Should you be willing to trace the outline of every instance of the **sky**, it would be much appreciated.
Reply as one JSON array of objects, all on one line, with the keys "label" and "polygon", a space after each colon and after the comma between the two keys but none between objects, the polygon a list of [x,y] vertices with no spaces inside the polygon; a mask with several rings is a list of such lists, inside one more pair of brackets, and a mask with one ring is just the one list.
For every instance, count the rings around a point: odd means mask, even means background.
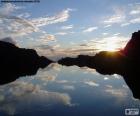
[{"label": "sky", "polygon": [[124,47],[126,43],[131,37],[132,33],[139,30],[140,18],[140,4],[139,0],[119,0],[115,1],[109,0],[82,0],[84,1],[76,0],[63,0],[59,1],[53,0],[40,0],[39,3],[0,3],[0,29],[1,39],[8,37],[17,43],[17,45],[21,47],[32,48],[36,49],[39,53],[50,56],[54,54],[64,55],[65,52],[69,50],[69,53],[75,54],[79,53],[79,54],[96,51],[107,50],[116,50]]},{"label": "sky", "polygon": [[[91,55],[99,51],[105,50],[109,50],[111,51],[123,48],[127,42],[131,37],[132,33],[139,30],[140,24],[140,0],[40,0],[40,3],[0,3],[0,40],[7,41],[12,43],[20,47],[31,48],[36,49],[39,54],[52,58],[81,54],[89,54]],[[20,78],[14,82],[0,87],[0,115],[5,116],[5,112],[10,115],[20,114],[21,115],[40,115],[44,113],[48,115],[70,115],[77,114],[93,116],[94,114],[108,115],[112,114],[117,115],[124,115],[125,108],[136,108],[140,107],[140,103],[132,97],[132,93],[124,81],[123,78],[115,74],[111,76],[98,74],[94,69],[73,67],[63,67],[57,64],[52,64],[42,70],[40,69],[36,75],[29,78],[25,77]],[[104,108],[104,110],[100,111]]]}]

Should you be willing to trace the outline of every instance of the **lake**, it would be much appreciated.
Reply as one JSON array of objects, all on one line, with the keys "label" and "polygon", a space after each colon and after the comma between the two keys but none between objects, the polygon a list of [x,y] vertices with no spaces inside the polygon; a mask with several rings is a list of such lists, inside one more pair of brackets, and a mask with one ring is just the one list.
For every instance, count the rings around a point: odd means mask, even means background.
[{"label": "lake", "polygon": [[121,116],[125,115],[125,110],[131,108],[140,108],[140,101],[134,98],[133,97],[132,93],[126,84],[122,77],[116,74],[110,76],[108,75],[102,75],[98,73],[93,69],[85,68],[80,68],[76,66],[67,67],[56,64],[52,64],[44,69],[40,69],[36,75],[29,77],[23,77],[18,79],[14,82],[10,83],[6,85],[0,86],[0,116],[14,115],[17,116],[39,116],[37,115],[44,116],[73,116],[102,116],[106,115],[117,116]]}]

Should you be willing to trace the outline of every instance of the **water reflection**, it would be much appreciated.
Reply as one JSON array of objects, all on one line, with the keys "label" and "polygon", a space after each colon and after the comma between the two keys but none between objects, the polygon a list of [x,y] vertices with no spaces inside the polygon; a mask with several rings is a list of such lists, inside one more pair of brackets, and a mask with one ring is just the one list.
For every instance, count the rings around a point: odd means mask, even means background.
[{"label": "water reflection", "polygon": [[24,76],[35,75],[39,69],[40,68],[44,68],[49,65],[49,64],[53,62],[47,58],[43,56],[39,56],[35,50],[34,49],[30,49],[20,48],[17,46],[13,44],[8,42],[0,41],[0,74],[1,76],[0,81],[0,85],[12,82],[19,78],[19,77]]},{"label": "water reflection", "polygon": [[108,76],[104,76],[99,74],[93,70],[86,68],[80,68],[73,66],[68,68],[63,66],[63,67],[57,64],[53,64],[44,70],[40,69],[37,75],[29,77],[31,78],[25,77],[21,78],[16,81],[6,85],[0,86],[0,116],[11,115],[19,115],[23,116],[28,115],[49,115],[47,116],[55,115],[53,116],[60,115],[72,115],[76,116],[79,115],[83,116],[88,115],[90,116],[95,115],[109,115],[111,112],[113,116],[124,115],[125,108],[140,108],[140,102],[134,99],[132,94],[125,83],[123,79],[118,75]]}]

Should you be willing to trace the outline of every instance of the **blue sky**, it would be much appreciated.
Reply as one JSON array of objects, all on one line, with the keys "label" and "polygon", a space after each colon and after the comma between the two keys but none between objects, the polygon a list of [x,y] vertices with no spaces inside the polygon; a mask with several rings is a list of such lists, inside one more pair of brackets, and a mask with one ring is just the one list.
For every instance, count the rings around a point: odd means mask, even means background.
[{"label": "blue sky", "polygon": [[[130,38],[132,33],[139,30],[140,24],[140,0],[40,0],[40,3],[32,3],[0,4],[0,40],[7,41],[15,44],[20,47],[32,48],[36,49],[39,54],[53,58],[81,54],[93,54],[98,51],[103,50],[115,50],[123,47]],[[51,65],[42,70],[38,71],[37,75],[29,77],[24,77],[20,78],[14,82],[0,87],[0,115],[10,114],[11,115],[17,114],[22,115],[40,115],[44,113],[48,115],[53,115],[54,113],[58,115],[73,115],[73,112],[77,112],[77,114],[93,116],[93,113],[102,115],[107,114],[123,115],[125,108],[139,108],[140,104],[132,96],[132,92],[131,92],[121,76],[115,75],[110,76],[106,75],[99,75],[94,69],[73,67],[63,67],[57,64],[51,64]],[[100,112],[103,107],[105,108],[104,112]]]},{"label": "blue sky", "polygon": [[[132,33],[139,30],[140,18],[140,4],[139,0],[119,0],[115,1],[111,0],[82,0],[84,1],[78,0],[63,0],[59,1],[53,0],[41,0],[40,3],[20,3],[10,4],[12,3],[5,4],[1,4],[0,13],[1,38],[10,37],[16,41],[19,46],[24,47],[34,48],[39,51],[43,51],[41,47],[42,45],[44,50],[44,46],[48,46],[57,52],[57,50],[65,51],[64,49],[68,48],[73,50],[74,49],[81,49],[80,44],[84,45],[84,49],[88,49],[90,48],[95,49],[99,49],[95,46],[101,46],[101,44],[95,44],[95,42],[100,43],[104,42],[104,46],[99,48],[102,50],[110,50],[106,49],[110,43],[109,41],[114,41],[114,37],[118,43],[113,43],[112,47],[115,46],[122,48],[125,44],[130,38]],[[116,49],[115,47],[111,49]]]}]

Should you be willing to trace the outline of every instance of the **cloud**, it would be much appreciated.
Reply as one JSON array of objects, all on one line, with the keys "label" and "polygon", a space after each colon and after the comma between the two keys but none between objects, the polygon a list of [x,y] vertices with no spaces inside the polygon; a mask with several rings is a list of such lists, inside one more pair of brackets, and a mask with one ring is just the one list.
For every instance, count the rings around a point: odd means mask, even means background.
[{"label": "cloud", "polygon": [[140,17],[132,19],[131,18],[130,23],[136,24],[134,23],[140,23]]},{"label": "cloud", "polygon": [[113,74],[115,75],[111,75],[117,79],[121,79],[121,76],[117,74]]},{"label": "cloud", "polygon": [[137,14],[140,14],[140,7],[139,9],[133,10],[129,13],[132,15]]},{"label": "cloud", "polygon": [[112,85],[106,85],[107,88],[113,88]]},{"label": "cloud", "polygon": [[115,35],[117,36],[108,36],[87,41],[84,43],[80,44],[76,45],[78,44],[73,45],[73,47],[63,48],[60,46],[59,46],[55,48],[55,46],[48,46],[44,45],[39,47],[39,49],[35,49],[40,53],[42,53],[40,54],[48,57],[49,57],[54,60],[56,61],[61,58],[64,57],[75,57],[80,54],[90,55],[94,55],[99,52],[103,50],[108,50],[111,44],[113,48],[112,49],[120,50],[121,49],[125,46],[128,41],[128,37],[123,36],[119,35]]},{"label": "cloud", "polygon": [[40,37],[37,37],[39,38],[35,41],[42,45],[44,45],[48,44],[48,42],[52,41],[56,41],[56,39],[55,35],[49,34],[45,34],[41,35]]},{"label": "cloud", "polygon": [[121,34],[119,33],[116,33],[112,35],[117,36]]},{"label": "cloud", "polygon": [[55,33],[55,35],[62,36],[70,34],[74,34],[76,32],[71,31],[69,32],[59,32]]},{"label": "cloud", "polygon": [[126,16],[118,15],[114,15],[112,16],[103,22],[106,24],[107,24],[120,23],[124,21],[125,17]]},{"label": "cloud", "polygon": [[70,85],[65,85],[64,84],[63,89],[68,90],[74,90],[76,88],[74,86]]},{"label": "cloud", "polygon": [[21,36],[29,34],[33,32],[37,32],[39,29],[34,26],[31,22],[27,20],[16,16],[12,16],[10,15],[8,16],[4,15],[0,15],[1,22],[0,25],[1,26],[0,29],[0,33],[2,37],[8,36],[12,36],[16,37],[17,36]]},{"label": "cloud", "polygon": [[97,51],[112,50],[119,50],[123,48],[126,44],[128,41],[128,37],[120,36],[119,33],[117,33],[113,36],[103,37],[102,39],[94,41],[96,42],[94,43],[93,43],[90,45],[97,49]]},{"label": "cloud", "polygon": [[122,27],[130,25],[129,21],[128,23],[122,23],[121,26]]},{"label": "cloud", "polygon": [[21,14],[20,14],[16,17],[24,18],[28,18],[32,15],[30,13],[26,12]]},{"label": "cloud", "polygon": [[98,27],[90,27],[82,31],[85,32],[93,32],[93,31],[98,29]]},{"label": "cloud", "polygon": [[123,48],[126,44],[128,41],[128,37],[122,36],[118,34],[120,33],[117,33],[113,36],[104,36],[106,37],[102,36],[104,37],[94,39],[82,44],[80,44],[79,49],[81,49],[81,53],[83,48],[86,50],[92,51],[92,55],[93,53],[97,53],[97,52],[106,50],[111,49],[111,48],[115,50],[119,50]]},{"label": "cloud", "polygon": [[58,32],[54,35],[61,35],[61,36],[69,34],[66,32]]},{"label": "cloud", "polygon": [[140,4],[132,4],[131,7],[131,11],[128,13],[131,15],[135,15],[140,14]]},{"label": "cloud", "polygon": [[97,74],[95,69],[90,68],[86,67],[81,67],[81,68],[83,71],[83,73],[91,73],[95,75],[96,74]]},{"label": "cloud", "polygon": [[113,26],[109,24],[110,25],[105,25],[104,28],[107,28]]},{"label": "cloud", "polygon": [[[64,35],[73,33],[71,32],[59,32],[56,34],[50,34],[40,29],[42,26],[46,26],[52,24],[60,23],[64,22],[68,20],[70,16],[70,12],[74,10],[69,8],[68,8],[61,11],[52,16],[40,17],[35,18],[33,19],[29,18],[31,14],[27,13],[29,12],[23,13],[20,14],[19,8],[20,10],[21,8],[21,7],[11,4],[7,4],[9,5],[5,5],[1,8],[0,9],[0,32],[1,38],[10,37],[14,38],[13,42],[14,41],[18,42],[23,41],[17,38],[28,38],[23,40],[26,42],[27,42],[26,47],[34,48],[38,50],[41,55],[45,48],[46,51],[49,51],[47,54],[53,55],[54,49],[58,48],[60,47],[55,47],[59,44],[53,44],[52,46],[48,46],[48,43],[51,42],[56,42],[57,40],[55,35]],[[71,27],[74,25],[69,25],[69,29]],[[10,40],[6,40],[4,41],[8,41]],[[36,36],[32,35],[35,34]],[[15,15],[16,13],[16,17]],[[30,38],[32,39],[29,39]]]},{"label": "cloud", "polygon": [[124,89],[115,89],[110,87],[104,91],[116,97],[126,97],[127,95],[127,91]]},{"label": "cloud", "polygon": [[8,4],[4,4],[0,9],[0,14],[3,15],[8,15],[16,10],[23,8],[10,3],[6,3]]},{"label": "cloud", "polygon": [[120,9],[118,8],[116,9],[112,9],[114,10],[114,14],[111,16],[109,16],[105,19],[104,19],[103,23],[105,24],[109,24],[107,25],[111,24],[120,23],[124,22],[126,17],[125,18],[125,14],[123,10],[124,9]]},{"label": "cloud", "polygon": [[95,87],[93,86],[98,87],[99,85],[100,84],[93,82],[95,81],[87,81],[84,83],[90,86],[92,86]]},{"label": "cloud", "polygon": [[51,70],[53,69],[55,71],[59,71],[57,72],[61,71],[61,66],[59,64],[55,63],[51,63],[48,67],[45,68],[48,70],[52,69]]},{"label": "cloud", "polygon": [[56,15],[55,16],[45,17],[41,17],[33,19],[31,21],[32,24],[38,27],[43,26],[45,26],[51,24],[59,23],[67,21],[70,15],[69,13],[71,13],[69,12],[73,10],[71,9],[67,8],[69,9],[64,10]]},{"label": "cloud", "polygon": [[[57,104],[61,104],[69,106],[72,106],[71,102],[71,98],[70,97],[67,93],[51,92],[50,92],[46,90],[40,89],[42,88],[38,85],[35,85],[31,83],[21,81],[17,81],[15,82],[5,86],[1,87],[0,96],[0,110],[5,112],[10,115],[13,115],[17,113],[21,110],[29,111],[28,110],[27,104],[33,106],[34,106],[40,103],[41,105],[45,105],[49,104],[53,105]],[[35,110],[39,110],[41,109],[37,109]],[[18,107],[21,106],[22,104],[22,107]],[[6,94],[5,92],[6,90]]]},{"label": "cloud", "polygon": [[61,29],[64,30],[72,29],[73,27],[73,25],[68,25],[66,26],[62,26]]},{"label": "cloud", "polygon": [[[0,34],[2,38],[9,36],[14,38],[26,36],[32,36],[33,33],[37,35],[35,36],[37,39],[33,39],[36,41],[38,39],[38,42],[42,42],[40,41],[47,43],[50,41],[55,41],[56,39],[54,35],[50,34],[46,34],[46,32],[41,30],[40,27],[45,26],[51,24],[61,23],[66,21],[68,20],[70,16],[70,12],[73,11],[73,10],[69,8],[65,9],[62,11],[57,13],[53,16],[39,17],[33,19],[29,18],[31,14],[27,13],[29,12],[19,14],[18,8],[19,9],[21,9],[21,7],[14,5],[10,3],[8,4],[2,6],[4,7],[0,8]],[[15,17],[15,13],[17,14]],[[35,45],[35,42],[34,43]]]},{"label": "cloud", "polygon": [[107,35],[109,34],[107,33],[102,33],[102,35],[106,36]]},{"label": "cloud", "polygon": [[56,80],[56,83],[65,84],[65,83],[69,83],[69,81],[67,80]]},{"label": "cloud", "polygon": [[109,78],[108,77],[104,77],[104,80],[109,80]]},{"label": "cloud", "polygon": [[[44,82],[53,81],[55,81],[56,77],[57,76],[48,75],[44,75],[42,74],[35,79],[38,79]],[[45,74],[46,74],[46,73],[45,72]]]},{"label": "cloud", "polygon": [[122,87],[128,89],[130,88],[126,85],[124,84],[123,84]]}]

